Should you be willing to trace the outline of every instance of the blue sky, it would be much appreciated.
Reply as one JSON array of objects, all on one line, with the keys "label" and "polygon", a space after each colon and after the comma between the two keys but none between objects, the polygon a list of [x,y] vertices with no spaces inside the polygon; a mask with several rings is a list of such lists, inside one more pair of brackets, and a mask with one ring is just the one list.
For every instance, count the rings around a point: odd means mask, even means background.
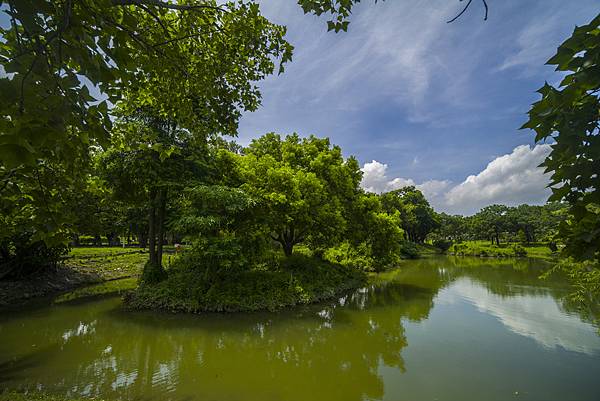
[{"label": "blue sky", "polygon": [[558,45],[569,36],[575,26],[587,23],[600,11],[598,0],[488,0],[490,12],[488,21],[483,21],[483,6],[476,0],[462,17],[451,25],[445,22],[461,10],[463,3],[451,0],[390,0],[383,2],[364,1],[355,8],[348,33],[326,32],[326,18],[303,14],[293,0],[265,1],[261,2],[262,13],[272,21],[288,27],[288,40],[295,46],[294,59],[281,76],[273,76],[262,82],[263,106],[257,111],[243,116],[238,141],[244,144],[266,132],[310,134],[330,137],[333,143],[340,145],[346,155],[355,155],[365,170],[365,188],[382,191],[408,184],[419,185],[436,208],[454,213],[472,213],[487,204],[498,202],[509,204],[544,202],[548,194],[547,180],[536,167],[549,151],[547,146],[535,148],[531,132],[518,130],[524,121],[530,104],[537,99],[536,90],[546,81],[555,85],[561,78],[545,61],[553,55]]}]

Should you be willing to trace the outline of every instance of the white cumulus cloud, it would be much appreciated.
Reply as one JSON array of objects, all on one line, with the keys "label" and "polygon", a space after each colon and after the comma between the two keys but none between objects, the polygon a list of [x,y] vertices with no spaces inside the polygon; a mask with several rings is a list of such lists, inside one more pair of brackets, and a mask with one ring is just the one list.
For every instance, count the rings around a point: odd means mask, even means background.
[{"label": "white cumulus cloud", "polygon": [[498,157],[488,164],[486,168],[478,174],[469,176],[465,181],[451,189],[445,196],[446,205],[449,210],[459,212],[474,213],[483,206],[495,203],[514,205],[525,203],[539,204],[546,201],[550,193],[548,187],[549,177],[545,176],[542,168],[538,167],[551,151],[550,145],[544,144],[532,148],[528,145],[521,145],[515,148],[512,153]]},{"label": "white cumulus cloud", "polygon": [[418,185],[413,179],[397,177],[390,179],[386,173],[389,165],[374,160],[371,162],[365,163],[362,169],[363,173],[362,186],[366,191],[378,193],[386,192],[401,188],[408,186],[414,186],[421,190],[429,200],[438,198],[451,185],[451,181],[429,180]]},{"label": "white cumulus cloud", "polygon": [[407,186],[415,185],[415,183],[412,179],[396,178],[390,179],[386,174],[389,165],[378,162],[379,161],[374,160],[371,162],[365,163],[362,169],[363,173],[362,186],[366,191],[378,193],[385,192],[400,188]]},{"label": "white cumulus cloud", "polygon": [[515,148],[511,153],[497,157],[488,164],[485,169],[477,174],[467,177],[463,182],[454,185],[449,180],[429,180],[418,184],[412,179],[399,177],[389,178],[387,174],[388,165],[375,160],[364,164],[362,187],[367,191],[380,193],[412,185],[421,190],[436,210],[443,211],[450,213],[471,214],[475,213],[484,206],[497,203],[511,206],[524,203],[533,204],[541,204],[546,201],[550,193],[548,188],[549,178],[539,166],[551,150],[550,145],[543,144],[532,147],[528,145],[521,145]]}]

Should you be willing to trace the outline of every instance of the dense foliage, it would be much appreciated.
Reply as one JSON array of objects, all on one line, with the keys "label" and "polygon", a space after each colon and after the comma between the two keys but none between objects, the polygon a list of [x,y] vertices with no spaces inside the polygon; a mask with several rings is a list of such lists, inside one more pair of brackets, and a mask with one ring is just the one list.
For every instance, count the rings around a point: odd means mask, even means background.
[{"label": "dense foliage", "polygon": [[184,258],[174,264],[167,279],[155,285],[143,285],[127,297],[129,307],[143,309],[151,308],[198,313],[206,311],[228,312],[260,310],[276,310],[286,306],[309,303],[330,298],[347,290],[356,288],[366,283],[364,273],[355,269],[300,255],[280,260],[268,269],[236,270],[227,269],[215,270],[209,261],[196,259],[192,261]]},{"label": "dense foliage", "polygon": [[529,113],[531,119],[522,127],[534,129],[536,133],[536,141],[548,140],[554,142],[551,153],[543,164],[547,171],[552,173],[553,200],[565,200],[569,205],[569,218],[560,225],[560,234],[566,240],[565,254],[579,260],[594,259],[600,262],[600,139],[599,130],[600,108],[600,14],[590,24],[576,28],[572,36],[559,47],[556,55],[549,60],[548,64],[557,66],[557,70],[566,74],[558,89],[546,83],[539,91],[543,98],[535,103]]},{"label": "dense foliage", "polygon": [[278,62],[280,73],[285,62],[290,60],[292,47],[284,40],[285,28],[272,24],[261,15],[257,3],[232,3],[218,4],[213,1],[179,5],[158,1],[75,1],[26,0],[2,2],[2,10],[10,17],[10,25],[0,30],[3,39],[0,48],[3,72],[0,82],[0,133],[0,161],[2,221],[0,239],[6,241],[22,237],[25,231],[31,233],[33,241],[43,240],[49,246],[64,242],[73,226],[73,195],[84,191],[91,150],[110,145],[112,125],[110,104],[118,104],[125,113],[134,113],[143,108],[152,110],[153,117],[175,122],[178,128],[186,128],[195,139],[217,134],[235,135],[241,111],[256,109],[260,101],[260,93],[255,82],[274,72]]},{"label": "dense foliage", "polygon": [[566,242],[562,253],[580,264],[566,262],[559,266],[571,276],[581,292],[587,291],[589,295],[576,297],[593,304],[600,301],[600,217],[600,13],[589,24],[575,28],[572,36],[559,46],[556,55],[547,62],[565,76],[556,88],[546,83],[539,91],[541,99],[534,103],[529,113],[529,121],[522,127],[533,129],[536,134],[536,141],[551,141],[552,151],[542,165],[552,174],[552,200],[563,200],[569,205],[568,218],[561,222],[558,235]]},{"label": "dense foliage", "polygon": [[473,216],[449,215],[443,212],[438,215],[440,226],[428,236],[433,240],[442,239],[457,242],[472,240],[487,240],[498,245],[505,242],[516,242],[527,244],[542,242],[546,243],[558,240],[558,227],[560,222],[564,220],[567,213],[567,204],[555,202],[540,206],[527,205],[525,204],[514,207],[510,207],[503,205],[491,205],[483,208]]},{"label": "dense foliage", "polygon": [[390,213],[398,212],[400,214],[403,228],[409,241],[417,243],[423,243],[429,233],[439,226],[437,216],[433,209],[422,193],[413,186],[408,186],[400,189],[384,193],[381,197],[384,208]]},{"label": "dense foliage", "polygon": [[245,150],[240,162],[243,183],[242,188],[262,205],[263,218],[271,233],[272,239],[280,244],[287,257],[292,255],[294,245],[302,243],[310,244],[313,249],[325,248],[338,242],[347,229],[347,214],[345,209],[358,195],[361,176],[358,163],[354,158],[343,159],[340,147],[331,146],[328,139],[320,139],[313,136],[301,139],[296,133],[283,139],[278,135],[271,132],[252,142]]}]

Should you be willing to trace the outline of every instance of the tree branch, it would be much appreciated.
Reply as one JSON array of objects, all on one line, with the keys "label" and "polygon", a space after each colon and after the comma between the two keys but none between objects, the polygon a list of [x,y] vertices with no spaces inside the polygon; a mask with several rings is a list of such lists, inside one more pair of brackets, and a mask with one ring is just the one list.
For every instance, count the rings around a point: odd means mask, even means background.
[{"label": "tree branch", "polygon": [[140,7],[157,21],[157,23],[161,26],[167,37],[171,37],[169,31],[160,18],[160,17],[146,6],[144,5],[140,5]]},{"label": "tree branch", "polygon": [[[469,7],[472,2],[472,0],[468,0],[467,4],[466,5],[461,12],[452,19],[448,21],[447,22],[447,23],[451,23],[458,19],[460,16],[464,14]],[[461,1],[463,0],[458,0]]]},{"label": "tree branch", "polygon": [[212,10],[225,12],[226,10],[218,6],[204,5],[184,5],[176,4],[165,2],[158,0],[112,0],[112,4],[116,6],[137,5],[135,6],[149,5],[168,9],[185,11],[203,9],[212,9]]},{"label": "tree branch", "polygon": [[19,168],[14,168],[10,170],[6,176],[2,178],[2,181],[4,181],[4,185],[0,188],[0,193],[2,193],[11,182],[10,180],[16,173],[18,169]]},{"label": "tree branch", "polygon": [[488,17],[488,5],[486,0],[482,0],[483,4],[484,4],[485,10],[484,21],[487,21]]},{"label": "tree branch", "polygon": [[27,71],[23,76],[21,80],[20,89],[19,111],[21,115],[24,113],[25,107],[25,98],[24,94],[25,88],[25,82],[33,70],[37,61],[38,56],[36,55],[29,68]]}]

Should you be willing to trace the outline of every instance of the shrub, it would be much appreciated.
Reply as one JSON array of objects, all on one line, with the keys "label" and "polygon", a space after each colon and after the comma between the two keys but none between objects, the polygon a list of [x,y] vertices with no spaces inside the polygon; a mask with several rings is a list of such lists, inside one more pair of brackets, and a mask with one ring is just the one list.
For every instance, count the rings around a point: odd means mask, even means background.
[{"label": "shrub", "polygon": [[28,276],[47,268],[55,268],[62,260],[64,255],[68,254],[68,247],[61,244],[53,246],[48,246],[44,241],[32,241],[32,236],[29,234],[23,234],[18,236],[4,239],[0,244],[0,279],[7,278],[20,278]]},{"label": "shrub", "polygon": [[141,277],[141,281],[147,283],[157,283],[161,281],[167,277],[166,271],[161,267],[155,264],[151,264],[148,260],[143,269]]},{"label": "shrub", "polygon": [[374,261],[369,248],[365,243],[362,243],[356,247],[347,242],[341,243],[341,245],[327,249],[323,254],[323,258],[327,261],[345,266],[368,271],[374,271]]},{"label": "shrub", "polygon": [[452,241],[444,239],[438,239],[433,241],[432,245],[444,253],[449,250],[452,245],[453,245]]},{"label": "shrub", "polygon": [[408,241],[404,241],[401,245],[400,250],[401,256],[407,259],[416,259],[420,257],[419,251],[417,247],[414,243]]},{"label": "shrub", "polygon": [[513,245],[512,249],[515,256],[521,257],[523,256],[527,256],[527,252],[525,248],[523,246],[516,244],[518,245]]},{"label": "shrub", "polygon": [[[167,279],[155,284],[144,283],[135,291],[126,296],[126,305],[136,309],[161,309],[197,313],[205,311],[222,312],[248,311],[265,309],[276,310],[286,306],[309,303],[333,297],[346,290],[357,288],[366,283],[366,275],[359,270],[335,264],[313,257],[295,254],[290,257],[280,259],[280,264],[269,269],[257,268],[250,270],[220,269],[202,264],[192,267],[178,262],[169,270]],[[190,258],[185,262],[190,264]]]}]

